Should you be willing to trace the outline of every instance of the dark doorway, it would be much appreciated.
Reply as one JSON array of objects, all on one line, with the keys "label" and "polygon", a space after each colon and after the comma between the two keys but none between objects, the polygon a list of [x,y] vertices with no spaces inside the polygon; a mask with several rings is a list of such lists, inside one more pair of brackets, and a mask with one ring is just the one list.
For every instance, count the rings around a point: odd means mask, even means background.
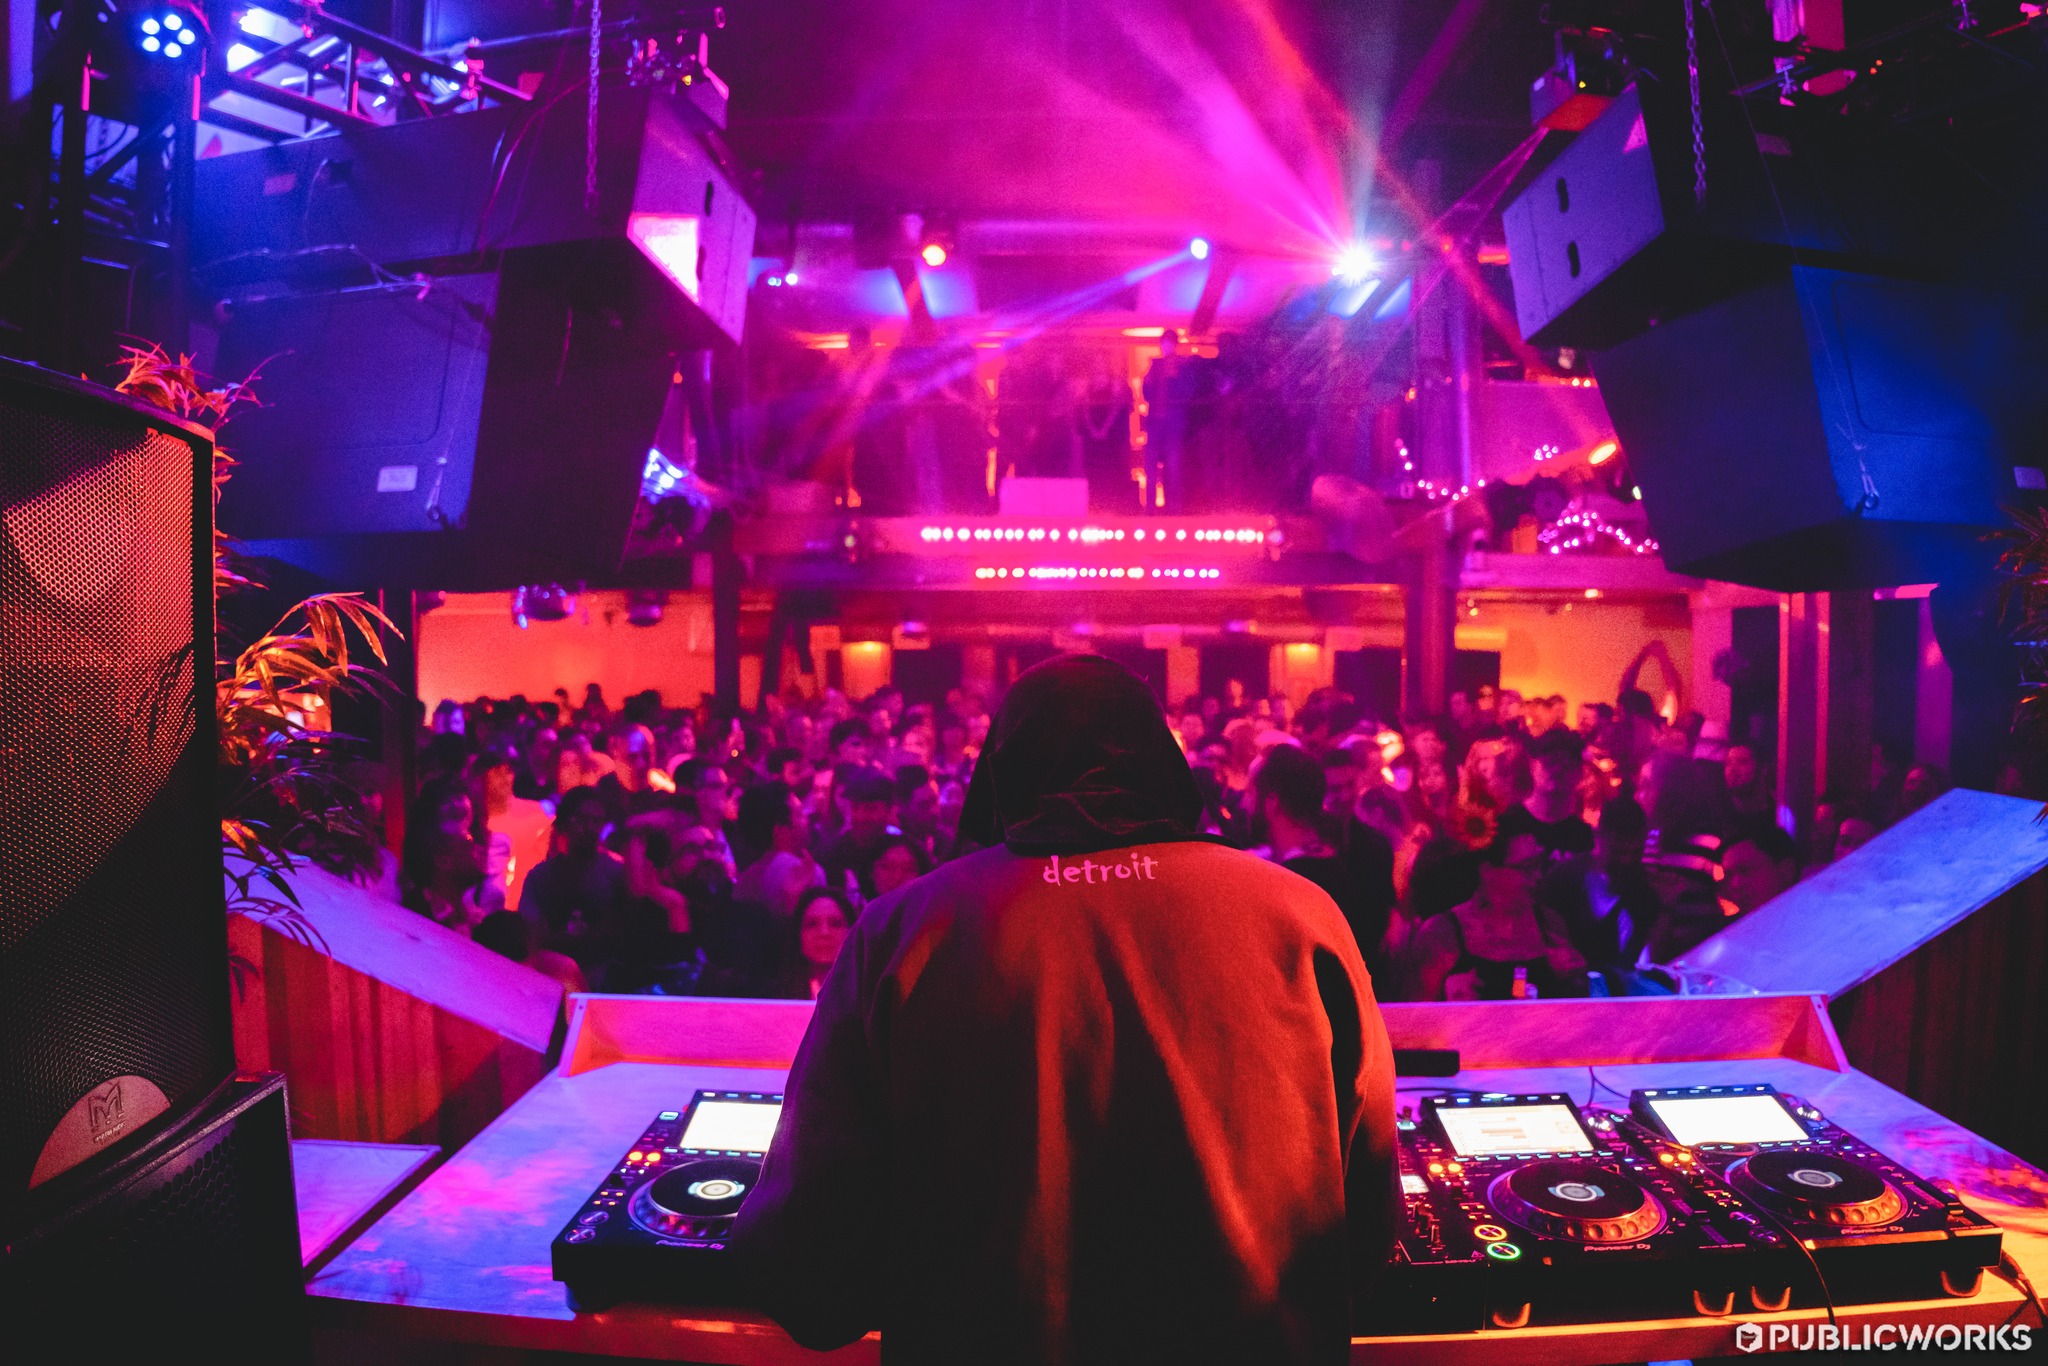
[{"label": "dark doorway", "polygon": [[1487,651],[1456,650],[1452,663],[1450,686],[1452,692],[1464,692],[1471,698],[1481,686],[1500,687],[1500,653]]},{"label": "dark doorway", "polygon": [[896,649],[892,655],[892,682],[909,704],[921,703],[935,705],[942,703],[948,690],[960,686],[963,670],[963,647],[958,644],[935,644],[925,649]]},{"label": "dark doorway", "polygon": [[1226,698],[1228,681],[1235,679],[1242,684],[1247,700],[1268,696],[1270,684],[1270,647],[1264,643],[1250,642],[1203,645],[1199,651],[1199,688],[1204,697]]},{"label": "dark doorway", "polygon": [[1337,652],[1334,661],[1334,684],[1340,689],[1352,695],[1366,715],[1387,723],[1399,718],[1402,660],[1402,650],[1397,647],[1370,647],[1358,650]]},{"label": "dark doorway", "polygon": [[1713,661],[1714,673],[1729,685],[1731,696],[1730,741],[1751,744],[1759,755],[1774,759],[1777,737],[1779,662],[1779,609],[1775,606],[1736,607],[1732,612],[1731,649],[1725,668],[1721,660]]}]

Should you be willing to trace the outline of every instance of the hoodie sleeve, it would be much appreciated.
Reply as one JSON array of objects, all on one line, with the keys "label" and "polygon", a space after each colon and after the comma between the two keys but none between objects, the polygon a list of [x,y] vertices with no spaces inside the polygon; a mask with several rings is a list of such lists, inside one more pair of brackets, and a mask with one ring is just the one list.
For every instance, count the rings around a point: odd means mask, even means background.
[{"label": "hoodie sleeve", "polygon": [[1315,961],[1317,987],[1332,1033],[1331,1062],[1345,1147],[1344,1175],[1347,1228],[1355,1296],[1366,1292],[1372,1272],[1383,1264],[1392,1248],[1400,1205],[1395,1117],[1395,1076],[1391,1044],[1368,979],[1355,955],[1318,950]]},{"label": "hoodie sleeve", "polygon": [[880,1326],[884,1293],[876,1231],[885,1228],[889,1172],[884,1075],[871,1047],[863,1001],[873,946],[857,928],[824,984],[786,1085],[784,1108],[757,1187],[738,1215],[733,1246],[758,1303],[800,1344],[818,1351],[843,1346]]}]

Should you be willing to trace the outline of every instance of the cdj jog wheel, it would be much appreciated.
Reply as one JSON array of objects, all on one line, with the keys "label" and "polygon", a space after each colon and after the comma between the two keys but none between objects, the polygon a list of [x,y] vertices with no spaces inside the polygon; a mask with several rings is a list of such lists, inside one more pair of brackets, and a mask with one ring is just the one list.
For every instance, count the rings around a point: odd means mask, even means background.
[{"label": "cdj jog wheel", "polygon": [[1529,1163],[1498,1176],[1488,1187],[1487,1198],[1492,1207],[1510,1221],[1539,1234],[1590,1243],[1630,1242],[1652,1235],[1666,1226],[1666,1212],[1654,1196],[1636,1181],[1589,1162],[1552,1159]]},{"label": "cdj jog wheel", "polygon": [[719,1237],[730,1230],[731,1219],[760,1176],[760,1162],[734,1158],[708,1158],[680,1165],[636,1189],[628,1206],[633,1222],[649,1232],[668,1237]]},{"label": "cdj jog wheel", "polygon": [[1906,1204],[1899,1192],[1879,1174],[1852,1160],[1829,1153],[1772,1150],[1746,1158],[1732,1166],[1728,1175],[1731,1186],[1769,1207],[1816,1222],[1849,1228],[1875,1226],[1892,1222],[1905,1212]]}]

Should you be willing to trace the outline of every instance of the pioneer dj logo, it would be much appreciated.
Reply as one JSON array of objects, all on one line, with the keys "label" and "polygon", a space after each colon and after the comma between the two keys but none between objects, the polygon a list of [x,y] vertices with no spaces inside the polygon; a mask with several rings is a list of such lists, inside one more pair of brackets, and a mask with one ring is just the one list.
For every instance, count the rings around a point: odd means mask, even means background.
[{"label": "pioneer dj logo", "polygon": [[101,1144],[120,1134],[126,1127],[121,1081],[117,1080],[103,1090],[89,1096],[87,1110],[88,1126],[93,1143]]},{"label": "pioneer dj logo", "polygon": [[1601,1199],[1605,1193],[1600,1186],[1585,1182],[1568,1181],[1548,1187],[1550,1194],[1564,1200],[1580,1203],[1589,1203]]},{"label": "pioneer dj logo", "polygon": [[1735,1334],[1735,1342],[1738,1349],[1745,1353],[1753,1353],[1759,1350],[1762,1345],[1763,1335],[1761,1326],[1755,1323],[1746,1322],[1738,1325]]},{"label": "pioneer dj logo", "polygon": [[1802,1185],[1818,1189],[1828,1189],[1841,1185],[1843,1178],[1835,1172],[1819,1169],[1801,1167],[1788,1172],[1790,1179]]}]

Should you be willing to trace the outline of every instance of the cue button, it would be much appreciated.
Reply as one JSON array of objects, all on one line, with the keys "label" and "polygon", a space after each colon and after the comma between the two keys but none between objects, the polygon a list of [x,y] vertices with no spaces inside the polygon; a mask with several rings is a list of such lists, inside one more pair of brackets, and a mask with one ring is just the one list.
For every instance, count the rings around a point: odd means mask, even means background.
[{"label": "cue button", "polygon": [[583,1216],[578,1222],[585,1226],[594,1226],[607,1221],[609,1217],[609,1213],[602,1211],[594,1211]]},{"label": "cue button", "polygon": [[579,1227],[569,1231],[565,1239],[572,1243],[580,1243],[590,1241],[596,1237],[596,1230],[588,1227]]}]

